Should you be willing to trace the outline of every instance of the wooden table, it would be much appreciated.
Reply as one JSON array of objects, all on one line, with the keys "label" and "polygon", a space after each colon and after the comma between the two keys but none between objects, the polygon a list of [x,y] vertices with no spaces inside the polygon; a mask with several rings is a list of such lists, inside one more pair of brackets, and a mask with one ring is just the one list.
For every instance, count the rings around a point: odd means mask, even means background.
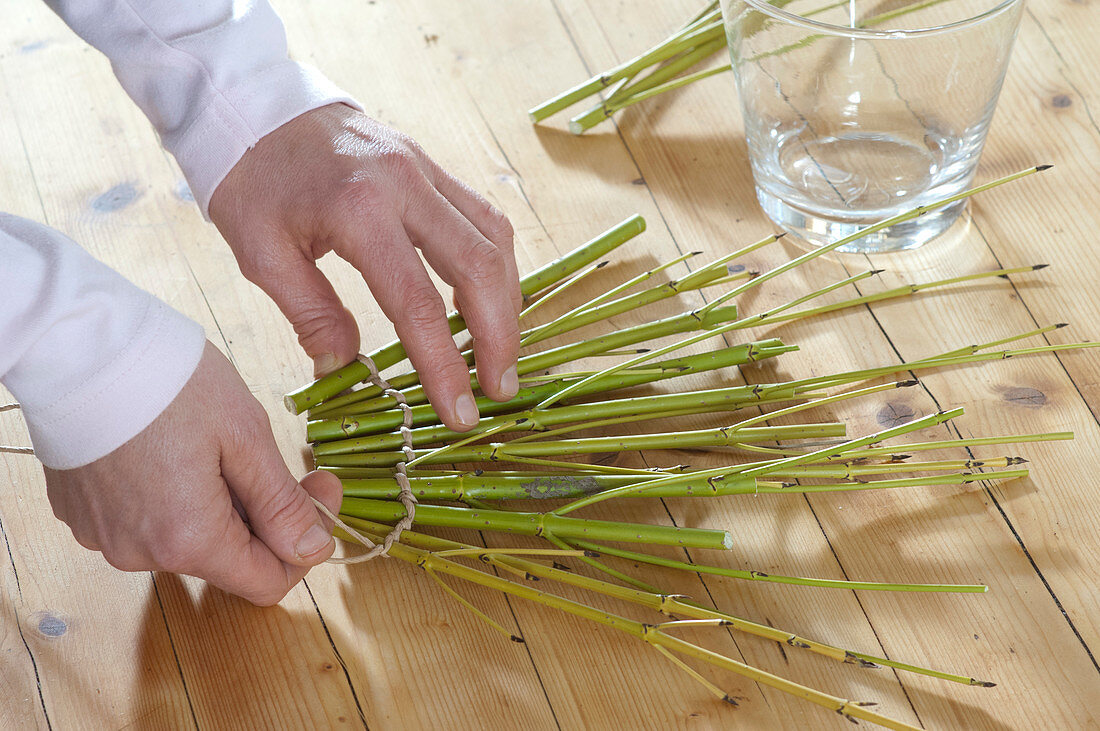
[{"label": "wooden table", "polygon": [[[456,604],[420,573],[395,560],[317,569],[276,608],[257,609],[186,577],[117,571],[78,545],[50,512],[40,468],[31,456],[5,455],[0,496],[0,727],[607,728],[653,727],[849,728],[844,719],[729,673],[705,672],[740,702],[737,708],[722,703],[642,643],[523,602],[463,588],[477,605],[527,638],[526,646],[508,642]],[[986,595],[905,595],[752,584],[654,573],[655,579],[740,615],[847,647],[995,680],[995,689],[958,686],[921,676],[843,665],[775,643],[716,630],[697,637],[748,663],[843,697],[877,701],[885,713],[927,728],[1097,728],[1100,697],[1100,451],[1100,361],[1094,351],[1038,356],[925,374],[922,388],[837,406],[827,413],[860,435],[901,417],[963,405],[967,413],[946,436],[1073,430],[1077,440],[1012,448],[1030,458],[1031,478],[1000,484],[811,497],[773,496],[705,502],[630,503],[593,514],[731,528],[737,544],[723,565],[782,573],[871,580],[985,582]],[[532,129],[525,109],[656,40],[692,13],[697,1],[588,3],[581,0],[279,2],[296,57],[313,62],[364,102],[370,114],[416,137],[439,162],[491,198],[515,223],[521,269],[529,270],[635,212],[648,218],[649,230],[615,266],[621,274],[695,248],[716,256],[773,230],[754,203],[732,78],[724,75],[633,109],[581,139],[565,133],[563,118]],[[1074,325],[1045,336],[1051,344],[1100,337],[1097,165],[1100,159],[1099,17],[1088,0],[1033,0],[1029,4],[979,175],[984,180],[1036,163],[1055,163],[1053,171],[975,199],[962,240],[895,257],[831,257],[768,287],[744,304],[756,312],[790,294],[872,266],[889,269],[864,291],[1006,266],[1050,262],[1048,271],[870,308],[772,332],[804,348],[775,368],[792,375],[893,363],[1066,320]],[[115,81],[105,60],[70,33],[39,1],[12,0],[0,27],[0,206],[62,229],[133,280],[202,323],[271,414],[275,433],[293,470],[304,474],[303,422],[281,409],[281,394],[307,379],[308,365],[275,307],[238,274],[232,255],[190,202],[179,172]],[[348,266],[324,262],[373,346],[393,332]],[[18,412],[0,413],[0,444],[28,444]],[[746,263],[764,268],[798,252],[778,245]]]}]

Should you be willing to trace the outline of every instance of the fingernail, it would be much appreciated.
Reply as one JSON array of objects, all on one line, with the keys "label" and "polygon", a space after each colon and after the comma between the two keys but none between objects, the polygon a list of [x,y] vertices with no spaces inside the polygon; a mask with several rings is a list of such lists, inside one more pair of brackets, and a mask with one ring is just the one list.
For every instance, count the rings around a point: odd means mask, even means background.
[{"label": "fingernail", "polygon": [[314,360],[314,377],[318,378],[334,371],[341,365],[335,354],[330,352],[319,355]]},{"label": "fingernail", "polygon": [[517,395],[519,388],[519,384],[517,366],[513,365],[504,372],[501,377],[499,383],[499,389],[502,394],[509,399]]},{"label": "fingernail", "polygon": [[477,425],[479,421],[479,413],[473,397],[468,393],[464,393],[457,398],[455,402],[455,411],[456,417],[460,424],[470,427]]},{"label": "fingernail", "polygon": [[325,530],[320,524],[315,524],[308,529],[299,539],[295,547],[295,551],[298,558],[303,559],[307,558],[319,552],[330,544],[333,539],[330,533]]}]

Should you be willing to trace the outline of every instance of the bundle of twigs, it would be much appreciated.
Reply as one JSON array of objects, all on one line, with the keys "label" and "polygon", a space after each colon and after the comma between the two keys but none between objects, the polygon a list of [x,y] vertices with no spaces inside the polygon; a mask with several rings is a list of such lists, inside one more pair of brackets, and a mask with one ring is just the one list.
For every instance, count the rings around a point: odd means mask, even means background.
[{"label": "bundle of twigs", "polygon": [[[595,503],[628,497],[720,497],[729,495],[855,491],[1013,479],[1027,475],[1024,458],[914,460],[921,451],[1072,438],[1068,432],[905,443],[903,454],[881,442],[946,422],[962,413],[962,409],[944,411],[866,436],[850,438],[841,423],[816,423],[802,418],[814,408],[916,384],[913,375],[930,369],[1093,345],[1088,343],[1004,349],[1014,341],[1062,327],[1060,323],[1000,340],[935,354],[918,361],[780,382],[644,395],[617,395],[616,391],[774,358],[798,348],[775,339],[746,342],[686,356],[673,353],[696,343],[757,326],[797,320],[963,282],[1028,273],[1043,265],[1015,267],[902,287],[819,306],[814,300],[878,273],[865,271],[756,314],[742,313],[733,300],[756,287],[858,237],[1037,171],[1033,168],[885,221],[854,236],[808,252],[766,272],[749,272],[729,265],[778,239],[771,235],[674,280],[651,284],[656,274],[695,256],[688,254],[637,276],[537,326],[530,315],[564,296],[598,267],[609,252],[645,229],[636,216],[526,277],[521,391],[507,404],[478,398],[483,419],[470,433],[455,433],[441,424],[412,371],[389,377],[390,392],[375,385],[356,386],[372,374],[360,361],[287,396],[289,409],[309,412],[308,434],[318,466],[340,476],[346,490],[340,518],[376,544],[411,512],[393,476],[399,465],[416,500],[413,523],[542,537],[553,546],[545,549],[487,549],[404,530],[389,554],[420,566],[453,596],[503,633],[511,635],[441,580],[445,575],[490,587],[611,626],[642,639],[724,699],[732,700],[684,662],[684,656],[720,666],[841,713],[895,728],[907,728],[868,707],[807,688],[674,637],[676,628],[703,625],[731,627],[864,667],[886,666],[972,685],[987,686],[991,683],[838,648],[697,605],[599,561],[601,557],[754,581],[882,591],[984,592],[982,585],[908,584],[832,580],[732,569],[647,553],[645,544],[728,551],[735,543],[725,530],[588,519],[577,514]],[[706,305],[669,317],[539,351],[530,347],[679,294],[732,284]],[[666,448],[716,449],[741,458],[707,470],[676,466],[636,469],[575,461],[584,454]],[[548,586],[555,581],[652,609],[674,619],[651,624],[615,615],[558,595]],[[627,425],[701,414],[734,414],[722,428],[635,433]],[[396,341],[369,356],[379,369],[395,366],[406,354]],[[562,370],[581,358],[626,355],[626,359],[600,370]],[[618,582],[601,580],[565,569],[566,557],[585,562]],[[509,500],[558,500],[546,510],[515,510]],[[458,562],[475,558],[516,578],[506,578]],[[650,340],[694,332],[660,348],[639,347]],[[460,315],[450,316],[452,333],[465,330]],[[782,417],[802,419],[803,423],[771,424]],[[577,437],[573,432],[595,429],[601,435]]]},{"label": "bundle of twigs", "polygon": [[[666,38],[643,53],[602,72],[530,109],[528,113],[532,123],[538,123],[559,112],[585,101],[592,105],[570,118],[568,128],[573,134],[580,135],[608,119],[621,110],[659,95],[729,71],[733,68],[726,55],[727,48],[722,14],[718,1],[708,3],[686,23]],[[946,0],[913,0],[852,22],[854,27],[873,28],[905,15],[926,9]],[[802,14],[809,18],[848,7],[849,0],[834,0]],[[768,56],[785,53],[815,41],[820,35],[809,34],[800,42],[788,47],[780,47],[763,54]],[[792,0],[770,0],[769,5],[781,9]]]},{"label": "bundle of twigs", "polygon": [[729,70],[729,63],[699,70],[726,48],[721,12],[717,1],[709,3],[686,24],[663,41],[642,54],[603,72],[529,110],[530,121],[537,123],[571,106],[596,96],[597,104],[570,118],[569,131],[579,135],[610,117],[617,111],[659,94]]}]

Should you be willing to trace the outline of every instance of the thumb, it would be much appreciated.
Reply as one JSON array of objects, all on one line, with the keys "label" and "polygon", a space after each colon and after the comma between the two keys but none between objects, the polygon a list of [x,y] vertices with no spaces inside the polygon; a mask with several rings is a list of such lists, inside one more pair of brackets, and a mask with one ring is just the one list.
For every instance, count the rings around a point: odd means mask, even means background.
[{"label": "thumb", "polygon": [[[343,486],[339,478],[330,472],[322,470],[316,470],[306,475],[300,482],[301,486],[309,495],[313,499],[320,501],[334,515],[339,514],[343,497]],[[330,533],[334,524],[329,518],[322,516],[323,524]]]},{"label": "thumb", "polygon": [[249,278],[268,294],[291,324],[303,349],[314,362],[315,377],[324,375],[354,360],[360,349],[360,336],[354,317],[344,306],[329,281],[314,263],[295,249],[295,253]]},{"label": "thumb", "polygon": [[331,556],[335,548],[330,525],[325,521],[313,502],[310,491],[337,513],[339,508],[340,485],[337,478],[310,474],[308,483],[309,491],[292,476],[279,453],[268,425],[265,433],[242,445],[234,454],[225,449],[222,460],[222,474],[244,512],[251,530],[279,559],[290,565],[307,567],[319,564]]}]

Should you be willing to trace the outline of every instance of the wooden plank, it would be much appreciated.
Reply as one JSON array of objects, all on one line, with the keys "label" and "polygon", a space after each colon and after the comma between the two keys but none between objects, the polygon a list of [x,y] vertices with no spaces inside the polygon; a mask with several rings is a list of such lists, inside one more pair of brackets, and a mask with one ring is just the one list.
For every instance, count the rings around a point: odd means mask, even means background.
[{"label": "wooden plank", "polygon": [[[0,637],[0,718],[9,719],[19,728],[46,728],[46,716],[39,694],[35,658],[24,640],[20,596],[19,569],[10,550],[7,522],[16,518],[15,512],[0,507],[0,588],[3,604]],[[35,187],[19,131],[11,114],[0,115],[0,171],[0,196],[9,212],[27,216],[40,212]],[[0,445],[29,446],[30,442],[18,411],[0,412]],[[5,454],[0,456],[0,474],[5,475],[4,486],[18,485],[28,457]],[[9,109],[12,105],[12,98],[0,65],[0,97]],[[16,399],[0,385],[0,404],[12,404]],[[6,495],[12,491],[9,486],[2,491]]]},{"label": "wooden plank", "polygon": [[[18,566],[11,548],[8,525],[16,516],[16,512],[6,505],[0,509],[0,590],[0,600],[3,604],[0,615],[0,718],[19,728],[47,728],[45,708],[40,692],[36,658],[26,638],[24,607]],[[20,429],[16,417],[9,412],[0,415],[0,443],[27,445],[25,429]],[[0,471],[5,477],[5,483],[14,487],[22,481],[16,471],[31,458],[5,454],[0,456]],[[10,394],[0,388],[5,403],[10,402]]]},{"label": "wooden plank", "polygon": [[[4,696],[0,718],[44,724],[30,657],[39,663],[50,721],[71,719],[78,708],[112,724],[197,725],[612,727],[689,724],[847,728],[844,720],[720,672],[704,673],[741,700],[737,710],[724,706],[639,643],[486,591],[461,589],[478,606],[527,638],[526,649],[498,636],[408,567],[387,560],[360,568],[321,567],[276,610],[256,610],[188,579],[119,574],[76,547],[40,498],[32,504],[4,495],[0,515],[19,546],[5,570]],[[933,727],[1017,727],[1021,718],[1042,718],[1055,727],[1085,727],[1098,722],[1087,701],[1100,691],[1086,647],[1095,647],[1096,537],[1088,530],[1100,510],[1085,492],[1064,488],[1094,466],[1097,360],[1089,353],[927,376],[924,391],[839,406],[827,413],[861,433],[908,409],[919,415],[956,402],[968,408],[963,433],[1075,428],[1078,443],[1028,446],[1033,478],[1001,486],[820,497],[767,496],[716,503],[669,501],[670,516],[682,525],[730,525],[738,535],[737,553],[698,560],[781,573],[872,579],[990,581],[990,596],[902,596],[735,583],[655,572],[656,580],[736,613],[857,649],[999,680],[995,689],[962,688],[923,678],[842,666],[758,640],[701,633],[690,636],[751,663],[849,698],[879,700],[888,714]],[[654,262],[697,247],[718,254],[770,230],[752,197],[731,78],[721,77],[633,109],[583,139],[572,138],[557,120],[532,131],[523,112],[528,106],[660,38],[694,9],[694,2],[614,5],[569,2],[420,2],[277,4],[288,20],[293,53],[314,62],[364,101],[370,113],[417,138],[441,163],[507,211],[516,225],[521,268],[529,269],[635,211],[647,215],[651,229],[627,257]],[[23,3],[0,35],[0,66],[15,113],[0,119],[0,185],[9,209],[59,224],[102,257],[201,322],[232,358],[272,418],[277,439],[294,471],[303,471],[301,423],[280,411],[280,394],[309,375],[289,328],[265,296],[239,278],[229,252],[179,192],[179,175],[99,60],[35,3]],[[982,168],[991,176],[1037,160],[1059,163],[1044,179],[987,195],[973,206],[974,224],[948,254],[934,245],[888,263],[893,271],[868,287],[1043,259],[1067,263],[1015,292],[1004,282],[769,332],[805,347],[781,362],[744,370],[750,380],[911,358],[945,347],[1065,318],[1082,323],[1071,334],[1088,338],[1097,303],[1071,293],[1090,291],[1100,268],[1085,242],[1096,227],[1090,170],[1098,139],[1089,106],[1098,87],[1088,76],[1090,15],[1044,1],[1025,23]],[[366,344],[388,340],[392,331],[350,267],[328,260],[325,267],[361,323]],[[874,262],[833,257],[745,299],[752,311]],[[668,521],[662,505],[640,501],[593,510],[593,516]],[[27,619],[46,605],[67,620],[63,639],[35,637]],[[11,478],[42,495],[41,477],[26,458],[3,457]],[[15,570],[37,584],[29,601],[12,601]],[[785,245],[751,257],[748,266],[764,266],[797,252]],[[18,422],[0,414],[0,442],[19,439]],[[115,616],[144,631],[119,637]],[[16,149],[15,120],[28,132]],[[1069,88],[1070,106],[1052,101]],[[695,453],[672,455],[702,465]]]},{"label": "wooden plank", "polygon": [[[353,696],[305,588],[300,586],[279,610],[263,613],[215,591],[204,597],[197,614],[190,595],[168,580],[158,589],[147,574],[121,574],[62,536],[66,529],[55,521],[41,499],[31,513],[39,537],[30,546],[57,545],[66,549],[44,552],[53,562],[33,565],[27,573],[42,578],[51,608],[63,613],[69,627],[81,629],[78,651],[48,652],[43,682],[47,711],[56,722],[72,726],[72,719],[92,717],[120,725],[148,717],[153,726],[276,725],[283,719],[299,719],[304,726],[331,727],[340,719],[359,724]],[[178,175],[167,165],[148,123],[124,96],[104,60],[70,35],[62,35],[31,53],[10,55],[3,61],[8,80],[18,84],[12,93],[23,101],[16,110],[38,184],[49,193],[43,196],[46,220],[64,230],[133,281],[154,292],[216,334],[219,327],[177,246],[171,219],[162,212],[182,206],[176,195]],[[57,23],[46,9],[32,3],[26,9],[28,26],[36,29]],[[116,638],[118,626],[145,628]],[[75,142],[72,129],[94,130]],[[44,495],[39,474],[34,489]],[[69,573],[82,567],[79,580]],[[188,698],[185,685],[197,691]],[[72,138],[72,146],[57,143]]]},{"label": "wooden plank", "polygon": [[[510,61],[501,64],[501,48],[480,43],[484,20],[499,7],[492,4],[440,8],[425,4],[375,6],[359,40],[327,38],[327,29],[350,11],[338,2],[307,18],[300,7],[284,7],[295,47],[313,49],[315,61],[366,102],[368,111],[418,138],[447,168],[486,194],[511,215],[516,226],[521,266],[527,270],[638,210],[652,212],[646,190],[631,184],[638,174],[616,143],[578,151],[569,138],[551,139],[549,151],[535,138],[514,103],[529,81],[524,69],[546,63],[555,51],[532,44],[506,43]],[[640,701],[659,724],[702,714],[697,687],[645,648],[518,602],[511,603],[538,671],[558,723],[571,727],[596,723],[628,724],[638,716],[632,704]],[[408,65],[406,74],[394,79],[352,73],[353,45],[368,43],[380,57],[426,59]],[[624,183],[611,189],[621,203],[608,203],[604,185],[583,174],[543,175],[548,154],[577,165],[594,154],[600,158],[604,169]],[[458,705],[479,709],[477,718],[465,719],[459,726],[509,722],[510,706],[496,703],[489,688],[467,687]],[[537,30],[555,21],[551,8],[541,7],[537,14],[509,13],[497,18],[506,25],[500,36],[561,42]],[[447,637],[454,677],[481,676],[488,661],[480,654],[498,642],[491,634],[476,656],[459,647],[462,637]],[[451,123],[441,131],[425,113],[424,101],[447,108]],[[356,687],[383,688],[381,679],[367,675]],[[577,662],[578,658],[611,657],[615,663]],[[743,715],[759,719],[759,698]],[[401,605],[401,612],[420,614],[416,604]],[[545,692],[536,684],[525,691],[533,698]],[[413,667],[426,659],[399,655]],[[439,35],[426,50],[423,35]],[[497,85],[500,94],[483,94],[488,85]],[[421,708],[421,718],[432,719],[430,708]],[[661,684],[651,684],[652,673],[660,674]],[[655,246],[651,233],[641,247]],[[354,292],[349,281],[341,291]],[[477,606],[487,606],[482,594]]]},{"label": "wooden plank", "polygon": [[136,723],[187,728],[192,723],[186,693],[175,663],[161,610],[149,591],[148,574],[122,574],[76,544],[66,527],[53,518],[41,482],[41,471],[31,457],[3,459],[11,487],[0,496],[9,565],[18,570],[18,583],[5,593],[5,646],[33,661],[30,673],[13,665],[10,676],[5,666],[4,679],[13,695],[5,695],[3,716],[17,727],[73,727],[93,718],[124,724]]},{"label": "wooden plank", "polygon": [[1049,89],[1049,93],[1038,97],[1036,101],[1051,108],[1055,114],[1076,105],[1083,106],[1095,133],[1100,134],[1097,124],[1100,107],[1100,89],[1088,72],[1100,61],[1095,44],[1088,42],[1087,37],[1095,20],[1088,3],[1077,0],[1054,0],[1030,5],[1025,8],[1026,24],[1033,25],[1033,32],[1038,31],[1045,43],[1034,37],[1027,45],[1035,52],[1042,53],[1048,64],[1054,63],[1063,81]]},{"label": "wooden plank", "polygon": [[[572,45],[567,37],[551,35],[555,15],[549,9],[534,15],[529,7],[500,19],[508,28],[499,35],[505,38],[539,38],[539,44],[510,44],[494,59],[483,59],[474,53],[486,54],[485,46],[471,42],[478,31],[477,26],[489,11],[479,12],[478,8],[464,8],[462,13],[452,12],[442,16],[434,15],[429,31],[439,28],[454,30],[441,33],[435,45],[461,59],[461,69],[451,72],[450,77],[459,77],[468,87],[482,89],[494,83],[504,91],[501,95],[483,94],[477,102],[492,129],[494,139],[506,149],[509,162],[525,182],[535,177],[526,171],[537,170],[547,153],[543,146],[557,145],[551,153],[562,157],[572,144],[576,151],[570,158],[571,165],[583,173],[586,165],[598,169],[606,184],[593,193],[598,205],[608,207],[627,192],[634,194],[629,203],[644,206],[643,211],[649,213],[653,210],[647,192],[632,184],[638,177],[637,171],[615,137],[606,135],[577,140],[550,131],[540,131],[541,139],[533,140],[522,116],[517,114],[513,94],[513,84],[517,93],[529,93],[529,77],[523,74],[501,78],[501,70],[544,68],[546,77],[559,88],[571,83],[585,70],[579,66],[550,75],[563,65],[560,56],[552,56],[541,44],[554,43],[553,52],[568,51]],[[622,667],[629,669],[625,677],[615,677],[626,686],[606,682],[602,684],[593,682],[591,678],[573,678],[579,671],[563,664],[571,654],[565,651],[564,658],[546,658],[550,669],[540,674],[550,687],[551,697],[560,720],[567,724],[591,722],[590,714],[576,688],[584,688],[587,696],[600,691],[599,701],[590,706],[599,709],[605,723],[629,723],[638,713],[622,705],[623,694],[617,688],[644,686],[650,694],[663,691],[663,687],[671,684],[676,691],[666,699],[645,708],[646,713],[660,713],[656,708],[670,709],[681,718],[698,711],[699,696],[688,689],[686,693],[677,676],[658,666],[649,671],[652,664],[628,660],[625,664],[614,663],[599,670],[604,675]],[[589,203],[584,195],[592,185],[583,175],[567,169],[561,173],[569,176],[570,183],[550,190],[527,189],[528,199],[534,201],[536,209],[573,212]],[[401,83],[425,90],[431,100],[450,109],[463,103],[461,97],[443,95],[446,90],[430,78],[422,80],[433,67],[429,64],[414,66],[411,82],[403,78]],[[373,44],[384,56],[409,57],[413,52],[413,41],[406,39],[404,50],[389,51],[388,38],[401,38],[401,33],[387,33],[388,39],[379,39]],[[672,249],[658,230],[648,234],[640,246],[666,256]],[[635,652],[629,648],[601,647],[601,653],[618,658],[633,658]],[[408,28],[410,24],[389,16],[378,22],[386,27]],[[557,630],[559,620],[539,615],[540,622],[554,622],[550,637],[560,637],[563,631]],[[424,125],[424,120],[410,114],[405,129],[412,130]],[[468,180],[483,181],[492,189],[489,176],[475,172]],[[611,175],[607,170],[622,171],[616,174],[620,185],[606,186]],[[479,164],[476,158],[472,161],[463,157],[455,161],[460,167]],[[799,707],[791,718],[805,719],[806,709]],[[342,56],[345,50],[337,46],[332,51],[334,57]],[[744,695],[759,698],[750,685]],[[637,676],[639,666],[648,668],[644,676]],[[318,61],[327,68],[326,57],[318,55]],[[868,627],[866,639],[873,642],[873,637]],[[692,710],[683,711],[685,702],[693,706]],[[451,50],[450,44],[462,44],[458,50]],[[765,715],[757,718],[769,718],[771,712],[764,710]],[[432,134],[430,127],[424,127],[424,134]],[[703,708],[713,708],[709,702],[703,702]],[[531,250],[532,244],[525,241],[525,249]],[[649,520],[654,517],[651,511],[646,513]],[[604,685],[608,686],[606,691],[596,690]],[[566,626],[571,626],[567,620],[560,620]],[[547,220],[550,214],[543,214],[542,219]],[[791,708],[791,704],[783,703],[784,708]],[[660,719],[672,718],[659,714]],[[421,38],[413,36],[418,44]],[[660,219],[651,215],[651,221]],[[432,150],[429,136],[428,149]],[[659,234],[654,242],[653,233]],[[754,709],[761,705],[758,700]]]},{"label": "wooden plank", "polygon": [[[701,159],[700,164],[692,169],[690,179],[677,169],[675,160],[703,158],[692,154],[690,142],[706,129],[709,144],[736,148],[724,141],[740,138],[739,129],[725,121],[737,118],[735,108],[719,90],[705,95],[698,89],[689,89],[674,96],[678,115],[662,115],[658,109],[624,113],[619,119],[619,128],[646,178],[654,189],[658,202],[675,235],[682,227],[687,236],[700,226],[700,220],[716,220],[728,230],[735,222],[713,202],[724,200],[751,201],[751,190],[746,166],[739,164],[737,173],[719,170],[720,164]],[[847,539],[854,530],[851,526],[831,518],[834,512],[857,522],[859,516],[874,515],[876,523],[886,524],[879,537],[902,534],[908,526],[904,520],[889,521],[880,516],[894,502],[892,496],[858,496],[848,500],[823,500],[815,497],[807,501],[828,536],[844,537],[845,541],[829,540],[830,550],[836,552],[845,570],[857,576],[889,576],[897,573],[896,557],[875,565],[874,556],[884,556],[877,548],[881,542],[867,536],[854,542]],[[891,648],[897,641],[890,630],[890,625],[905,628],[906,632],[923,635],[918,646],[927,654],[928,644],[959,648],[967,646],[944,632],[944,627],[964,627],[966,623],[927,621],[935,615],[928,611],[941,597],[915,599],[911,604],[922,609],[916,612],[903,611],[909,600],[874,594],[860,600],[878,635]],[[1056,640],[1042,637],[1031,647],[1035,655],[1052,654],[1062,658],[1064,653],[1074,659],[1076,669],[1051,681],[1049,692],[1059,700],[1044,706],[1044,710],[1072,725],[1092,719],[1091,711],[1079,701],[1096,691],[1096,677],[1087,655],[1073,637],[1062,630],[1055,630],[1050,634],[1062,637],[1059,651],[1052,650],[1048,643]],[[938,693],[950,694],[958,708],[946,708],[924,696],[911,693],[910,697],[924,722],[938,717],[966,719],[966,725],[995,723],[995,718],[1011,719],[1013,711],[1004,705],[1003,693],[983,695],[979,704],[971,706],[972,689],[963,689],[967,696],[949,689]],[[794,342],[802,343],[802,337],[811,335],[811,343],[847,349],[852,343],[860,346],[856,354],[864,361],[868,352],[890,357],[890,346],[880,338],[877,348],[869,338],[875,331],[874,323],[850,324],[846,317],[844,326],[848,340],[840,340],[826,333],[815,338],[803,328],[789,328],[800,335]],[[1039,614],[1038,626],[1047,627],[1050,621],[1058,622],[1058,607],[1048,599],[1036,600],[1033,592],[1043,590],[1041,581],[1033,574],[1029,588],[1015,587],[1020,594],[1033,598],[1024,604],[1028,612]],[[616,38],[611,32],[629,23],[628,15],[637,12],[632,8],[619,15],[613,13],[602,34],[588,26],[578,23],[573,29],[575,37],[582,37],[588,29],[591,42],[598,47],[607,37]],[[893,308],[898,316],[894,329],[910,334],[911,340],[923,346],[921,353],[928,353],[928,329],[912,328],[913,308],[907,306]],[[761,543],[757,566],[775,552],[774,533],[764,528],[758,535],[767,536]],[[980,620],[983,627],[992,630],[999,626],[990,619],[1017,607],[1018,597],[1000,600],[1004,603],[992,616]],[[685,508],[687,523],[715,522],[714,512],[704,508],[692,510]],[[821,359],[821,350],[815,349],[817,365],[825,362],[834,367],[850,367],[850,353]],[[838,501],[842,504],[883,506],[880,511],[825,509]],[[1005,655],[1001,664],[1010,665],[1007,648],[1015,643],[1011,652],[1018,652],[1020,638],[1013,634],[1013,641],[998,646]],[[766,500],[761,517],[774,516],[777,506],[775,500]],[[998,530],[999,517],[992,511],[990,520],[985,521],[984,531]],[[862,426],[855,433],[875,428],[875,422],[866,418],[852,423]],[[947,667],[961,667],[960,660],[972,657],[972,653],[952,657],[953,663],[940,663]],[[793,552],[802,555],[810,552],[810,542],[795,544]],[[1029,566],[1023,556],[1017,555],[1016,571],[1028,572]],[[956,314],[973,308],[978,295],[956,310]],[[1076,687],[1065,687],[1068,674],[1081,679]],[[1022,616],[1017,626],[1033,626],[1034,618]],[[905,679],[904,684],[922,689],[927,683]],[[949,512],[943,512],[939,518],[947,525],[953,525]],[[740,156],[737,150],[731,148],[727,159],[731,161]],[[754,209],[747,216],[762,221],[762,215]],[[571,18],[584,13],[564,12],[564,17]],[[691,201],[691,210],[685,212],[684,200]],[[784,527],[792,524],[789,516],[785,513]],[[744,514],[739,512],[737,523],[744,524]],[[739,183],[742,189],[735,192],[728,190]],[[1070,709],[1067,716],[1060,716],[1065,710],[1067,701]],[[950,269],[958,270],[957,256]],[[717,82],[707,82],[709,93]],[[1014,702],[1024,704],[1026,699],[1017,697]],[[928,509],[935,509],[935,503],[930,499]],[[906,622],[897,620],[899,614],[905,615]],[[1034,687],[1032,683],[1024,682],[1022,687]],[[629,53],[623,50],[617,57],[624,57]],[[932,545],[944,537],[938,534]],[[630,50],[635,52],[640,49],[636,44]],[[760,308],[772,301],[759,302]],[[744,176],[734,183],[739,172]],[[745,241],[758,237],[750,234]],[[1030,693],[1025,703],[1032,703]],[[924,617],[923,623],[912,620]],[[921,275],[938,273],[921,271]],[[920,580],[910,575],[908,580]],[[1000,533],[1006,532],[1002,523]],[[582,50],[589,49],[581,42]],[[796,283],[794,291],[801,291]],[[945,607],[952,607],[949,599]],[[606,130],[601,134],[613,134]]]},{"label": "wooden plank", "polygon": [[[54,519],[46,498],[41,469],[32,456],[2,455],[0,459],[8,488],[0,492],[0,518],[3,522],[5,580],[4,603],[4,689],[0,718],[13,728],[72,726],[92,718],[114,719],[121,725],[134,723],[186,727],[192,718],[159,607],[148,599],[148,575],[120,573],[76,544],[66,527]],[[14,113],[0,118],[0,156],[3,161],[0,187],[7,211],[40,220],[44,218],[39,183],[34,174],[24,132]],[[29,16],[7,25],[2,39],[5,61],[0,64],[0,98],[24,100],[26,91],[12,80],[11,58],[31,57],[54,41],[56,28],[42,29]],[[0,414],[0,443],[29,445],[29,440],[17,410]],[[3,402],[11,402],[11,395],[4,391]]]},{"label": "wooden plank", "polygon": [[[1095,338],[1096,301],[1075,294],[1090,289],[1100,265],[1091,247],[1082,245],[1100,221],[1085,191],[1093,174],[1089,162],[1100,153],[1100,140],[1084,109],[1035,104],[1041,90],[1055,87],[1062,72],[1058,60],[1047,51],[1046,39],[1032,21],[1026,19],[1021,32],[1018,61],[1007,81],[1000,112],[1007,116],[995,130],[989,147],[999,168],[1015,166],[1029,144],[1057,164],[1052,175],[1025,186],[1006,188],[976,202],[976,250],[984,254],[983,266],[1029,261],[1054,263],[1035,283],[1025,280],[989,309],[963,311],[978,315],[978,321],[953,313],[936,313],[957,334],[967,329],[1007,332],[1065,320],[1071,327],[1047,336],[1052,343]],[[1092,352],[1060,354],[1054,362],[1017,371],[1005,364],[983,372],[979,389],[959,394],[983,417],[1030,430],[1042,428],[1071,428],[1079,435],[1072,445],[1050,445],[1036,449],[1049,457],[1039,467],[1048,471],[1041,485],[1064,486],[1096,468],[1095,452],[1097,400],[1095,386],[1100,362]],[[1089,647],[1098,645],[1097,626],[1091,608],[1098,599],[1088,591],[1096,586],[1097,545],[1090,524],[1100,508],[1088,491],[1040,489],[1013,496],[1003,507],[1044,576],[1050,571],[1052,586]],[[932,276],[939,276],[947,267],[922,256],[918,264]],[[912,348],[912,331],[894,325],[901,337],[896,343],[903,353]],[[1053,525],[1073,513],[1081,516],[1060,526]],[[1003,413],[1006,403],[1017,408]],[[987,374],[1001,372],[1000,381]],[[1072,555],[1073,567],[1063,563]]]}]

